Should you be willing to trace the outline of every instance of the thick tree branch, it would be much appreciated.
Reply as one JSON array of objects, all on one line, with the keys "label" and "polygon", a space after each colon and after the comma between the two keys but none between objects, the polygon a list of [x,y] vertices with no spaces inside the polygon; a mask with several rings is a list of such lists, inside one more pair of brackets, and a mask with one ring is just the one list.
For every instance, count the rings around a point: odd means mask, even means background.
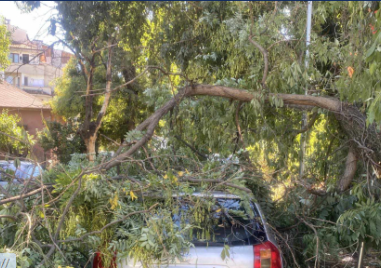
[{"label": "thick tree branch", "polygon": [[17,219],[15,216],[7,215],[0,215],[0,219],[6,218],[4,219],[10,219],[14,221],[18,220]]},{"label": "thick tree branch", "polygon": [[350,147],[346,160],[345,166],[344,173],[342,177],[339,182],[339,188],[342,192],[348,189],[353,179],[357,169],[357,158],[355,150],[351,147]]},{"label": "thick tree branch", "polygon": [[125,175],[119,175],[117,176],[112,177],[108,180],[114,180],[118,181],[119,180],[130,180],[132,182],[141,186],[142,184],[141,182],[129,176]]},{"label": "thick tree branch", "polygon": [[201,153],[195,148],[184,140],[178,135],[174,135],[175,138],[177,139],[192,150],[195,153],[199,156],[204,160],[206,160],[208,157],[205,155]]},{"label": "thick tree branch", "polygon": [[[185,87],[176,95],[164,105],[139,125],[136,128],[137,131],[146,131],[145,135],[126,151],[122,152],[125,148],[125,144],[118,149],[116,157],[105,163],[98,166],[99,170],[112,168],[129,157],[143,146],[147,142],[150,140],[160,119],[181,102],[184,97],[201,96],[213,96],[226,98],[236,100],[243,102],[249,102],[255,98],[260,99],[260,95],[256,93],[252,93],[247,91],[223,86],[203,85],[191,85]],[[268,99],[273,96],[282,99],[285,105],[296,105],[320,107],[321,108],[339,113],[341,107],[341,103],[339,100],[331,98],[288,94],[268,94],[265,99],[268,103]]]},{"label": "thick tree branch", "polygon": [[241,108],[242,102],[240,102],[242,101],[238,102],[238,104],[236,108],[235,115],[235,122],[237,130],[237,142],[236,144],[240,143],[239,142],[243,144],[243,140],[242,133],[239,121],[239,112]]},{"label": "thick tree branch", "polygon": [[266,86],[266,81],[268,73],[269,66],[268,55],[267,50],[264,48],[258,43],[252,39],[252,36],[250,36],[249,39],[251,43],[259,49],[263,56],[264,62],[264,68],[262,80],[261,82],[264,89]]},{"label": "thick tree branch", "polygon": [[[137,131],[145,131],[143,137],[138,140],[129,148],[124,143],[117,151],[116,156],[107,162],[98,166],[94,169],[99,171],[109,169],[124,161],[129,158],[152,138],[155,129],[160,119],[181,102],[184,97],[203,96],[211,96],[220,97],[245,102],[249,102],[255,98],[259,100],[263,99],[259,94],[229,87],[208,85],[191,85],[183,88],[175,96],[139,125],[136,128]],[[289,105],[318,107],[333,112],[344,130],[349,136],[363,141],[360,147],[355,144],[357,150],[363,150],[363,148],[378,148],[380,145],[380,137],[374,125],[367,127],[365,125],[365,116],[356,108],[337,99],[328,97],[320,97],[307,95],[285,94],[275,94],[269,93],[264,98],[265,103],[269,103],[269,99],[274,96],[283,100],[284,106],[289,107]],[[366,150],[365,155],[371,162],[379,168],[378,162],[380,161],[381,156],[377,155],[378,150]],[[370,136],[366,141],[364,138],[364,133]]]},{"label": "thick tree branch", "polygon": [[179,181],[183,182],[187,182],[200,183],[217,183],[221,185],[225,185],[231,187],[231,188],[235,188],[250,194],[253,192],[251,190],[245,187],[236,185],[220,179],[200,179],[188,178],[184,178]]},{"label": "thick tree branch", "polygon": [[99,111],[95,125],[95,134],[96,134],[101,126],[101,123],[104,116],[108,107],[111,95],[112,74],[112,67],[111,63],[112,59],[112,52],[111,39],[108,43],[109,47],[108,48],[108,58],[107,62],[106,79],[106,91],[104,95],[104,100],[100,111]]},{"label": "thick tree branch", "polygon": [[85,116],[84,121],[82,126],[83,132],[82,134],[85,138],[89,131],[92,117],[93,113],[92,104],[93,100],[93,96],[90,95],[92,91],[93,87],[93,78],[95,70],[94,65],[94,55],[93,57],[89,63],[90,65],[90,69],[87,73],[86,89],[86,93],[85,108]]},{"label": "thick tree branch", "polygon": [[54,186],[52,185],[44,185],[42,189],[40,188],[33,190],[24,194],[23,194],[16,196],[5,199],[0,200],[0,205],[2,205],[8,203],[14,202],[18,200],[23,199],[30,196],[40,193],[43,188],[43,190],[48,189],[50,189]]}]

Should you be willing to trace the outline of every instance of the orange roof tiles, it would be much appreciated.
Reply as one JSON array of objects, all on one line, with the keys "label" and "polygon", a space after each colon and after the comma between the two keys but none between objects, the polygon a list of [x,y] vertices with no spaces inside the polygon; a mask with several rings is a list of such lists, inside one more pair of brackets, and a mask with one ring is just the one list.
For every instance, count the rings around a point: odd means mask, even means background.
[{"label": "orange roof tiles", "polygon": [[43,104],[43,102],[34,96],[10,84],[5,81],[0,81],[0,107],[5,108],[18,108],[41,109],[52,109],[48,106]]}]

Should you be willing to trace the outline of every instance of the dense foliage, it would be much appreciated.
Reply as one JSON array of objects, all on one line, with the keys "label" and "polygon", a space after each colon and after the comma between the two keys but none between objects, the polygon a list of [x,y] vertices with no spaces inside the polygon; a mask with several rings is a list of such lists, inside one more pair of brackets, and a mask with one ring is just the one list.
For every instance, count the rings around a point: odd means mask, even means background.
[{"label": "dense foliage", "polygon": [[9,114],[8,110],[3,110],[0,114],[0,152],[3,157],[14,156],[22,156],[26,157],[30,153],[29,149],[34,142],[33,137],[26,132],[23,127],[19,125],[21,119],[16,115]]},{"label": "dense foliage", "polygon": [[[62,27],[66,44],[75,54],[58,83],[52,109],[69,122],[78,122],[78,126],[52,124],[41,136],[46,148],[56,148],[61,163],[44,173],[41,183],[25,188],[29,192],[39,189],[37,193],[13,202],[0,200],[2,220],[0,245],[18,253],[21,267],[48,267],[63,265],[82,267],[91,261],[95,252],[100,251],[107,266],[116,254],[117,260],[130,256],[148,265],[155,261],[168,262],[192,246],[186,234],[199,228],[204,222],[190,220],[211,208],[211,200],[192,197],[191,193],[221,190],[239,195],[245,203],[251,197],[262,205],[284,253],[285,267],[322,267],[340,264],[342,257],[357,252],[361,241],[365,241],[368,249],[380,250],[381,212],[379,177],[381,104],[379,78],[381,33],[378,2],[314,2],[312,36],[309,59],[305,57],[306,2],[57,2],[58,16],[52,20],[52,29]],[[171,196],[184,192],[198,207],[188,217],[192,224],[179,229],[167,217],[179,208]],[[70,154],[82,151],[82,138],[89,154],[89,138],[99,146],[97,157],[88,159],[88,154]],[[306,154],[301,157],[300,140],[304,132],[307,145]],[[11,185],[8,190],[15,194],[23,192],[23,185]],[[308,125],[301,127],[302,113],[308,114]],[[305,172],[300,176],[299,171],[301,161],[305,162]],[[38,7],[39,2],[30,2],[30,7]]]},{"label": "dense foliage", "polygon": [[[8,56],[10,41],[10,34],[8,31],[7,26],[3,18],[0,15],[0,71],[3,71],[8,66],[9,62]],[[0,79],[3,79],[3,77],[0,77]]]},{"label": "dense foliage", "polygon": [[61,163],[66,164],[71,160],[71,155],[75,153],[81,153],[85,152],[85,147],[82,139],[78,134],[78,124],[75,124],[75,122],[66,122],[66,124],[62,124],[58,122],[52,121],[54,122],[46,122],[46,126],[44,130],[39,132],[38,139],[39,143],[45,151],[50,151],[51,149]]}]

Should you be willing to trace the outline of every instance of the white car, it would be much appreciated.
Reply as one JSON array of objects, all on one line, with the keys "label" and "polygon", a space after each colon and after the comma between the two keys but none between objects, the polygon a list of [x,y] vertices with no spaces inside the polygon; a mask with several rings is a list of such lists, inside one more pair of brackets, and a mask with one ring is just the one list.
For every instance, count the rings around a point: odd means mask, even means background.
[{"label": "white car", "polygon": [[[194,245],[184,257],[182,260],[177,260],[173,263],[167,263],[152,265],[149,267],[189,268],[283,268],[281,253],[270,227],[266,221],[259,205],[251,201],[250,207],[252,216],[248,216],[247,210],[243,206],[242,200],[238,196],[220,192],[214,192],[206,196],[214,198],[216,204],[212,211],[208,216],[210,219],[214,219],[212,226],[213,238],[209,239],[199,239],[195,230],[191,240]],[[172,219],[177,226],[181,226],[181,219],[187,218],[181,216],[188,212],[191,204],[186,202],[181,196],[176,196],[176,201],[180,202],[180,210],[177,214],[173,214]],[[133,261],[133,259],[127,258],[117,265],[118,268],[140,268],[144,267],[142,263]],[[222,259],[221,254],[227,244],[230,257]],[[92,268],[99,268],[102,266],[98,259],[94,264]],[[206,197],[204,193],[194,193],[193,196]]]},{"label": "white car", "polygon": [[39,176],[42,172],[41,168],[33,163],[25,161],[20,161],[20,165],[16,168],[14,161],[6,161],[2,160],[1,162],[0,160],[0,184],[1,186],[5,186],[8,184],[9,178],[7,174],[10,170],[13,175],[10,175],[15,177],[13,181],[16,183],[20,180],[25,180],[31,178],[33,178]]}]

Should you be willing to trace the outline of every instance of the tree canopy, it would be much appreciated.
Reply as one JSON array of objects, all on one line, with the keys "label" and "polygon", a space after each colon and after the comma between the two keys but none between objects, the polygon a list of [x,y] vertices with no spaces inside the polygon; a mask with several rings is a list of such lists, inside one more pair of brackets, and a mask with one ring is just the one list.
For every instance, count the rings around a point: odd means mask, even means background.
[{"label": "tree canopy", "polygon": [[[61,28],[65,35],[63,43],[76,55],[65,68],[64,75],[57,82],[56,95],[52,103],[54,111],[71,123],[43,133],[47,148],[66,146],[60,152],[63,162],[43,174],[40,185],[24,188],[17,184],[11,189],[17,198],[8,197],[0,201],[3,216],[1,244],[19,254],[22,267],[35,266],[48,267],[52,265],[85,266],[97,251],[102,252],[107,266],[117,252],[117,260],[130,256],[146,262],[169,260],[179,256],[191,245],[184,232],[203,225],[201,221],[177,230],[171,221],[163,221],[179,206],[171,199],[174,193],[190,194],[196,191],[224,190],[241,196],[244,203],[253,198],[262,205],[282,247],[287,267],[318,266],[324,259],[330,266],[340,263],[339,255],[355,252],[362,240],[370,248],[379,249],[381,217],[379,174],[381,160],[380,129],[381,119],[380,54],[381,34],[378,2],[313,2],[311,53],[306,59],[306,2],[74,2],[56,1],[58,15],[51,20],[51,34]],[[201,207],[194,214],[211,205],[208,200],[190,198]],[[301,134],[306,136],[306,154],[301,155]],[[31,217],[30,223],[16,222],[26,214]],[[299,168],[302,160],[305,164],[305,172],[300,177]],[[26,2],[31,8],[38,8],[40,2]],[[303,114],[308,114],[308,124],[301,125]],[[80,144],[85,144],[86,154],[69,154],[84,151]],[[76,139],[65,139],[65,132]],[[161,198],[152,197],[152,193],[159,194]]]}]

